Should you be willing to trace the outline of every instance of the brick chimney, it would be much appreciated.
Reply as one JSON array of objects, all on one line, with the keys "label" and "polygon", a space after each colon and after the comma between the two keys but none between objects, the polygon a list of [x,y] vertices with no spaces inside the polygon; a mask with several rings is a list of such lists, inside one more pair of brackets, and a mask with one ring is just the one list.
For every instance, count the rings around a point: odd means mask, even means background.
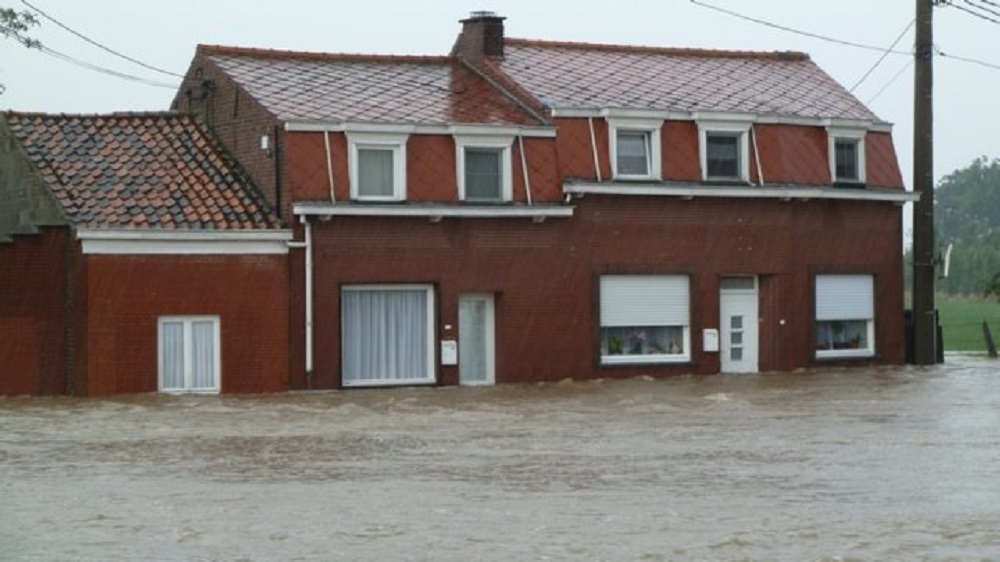
[{"label": "brick chimney", "polygon": [[504,17],[499,16],[495,13],[490,11],[476,11],[471,13],[469,18],[460,21],[464,26],[452,50],[452,55],[460,56],[474,62],[480,61],[484,58],[504,58]]}]

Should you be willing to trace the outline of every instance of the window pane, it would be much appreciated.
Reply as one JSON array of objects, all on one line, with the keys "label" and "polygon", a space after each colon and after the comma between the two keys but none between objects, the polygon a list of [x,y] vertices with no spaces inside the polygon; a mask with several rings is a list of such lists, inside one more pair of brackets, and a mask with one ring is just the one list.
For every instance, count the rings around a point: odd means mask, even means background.
[{"label": "window pane", "polygon": [[393,168],[394,149],[358,148],[358,171],[357,176],[359,184],[357,191],[360,196],[367,197],[391,197],[393,193]]},{"label": "window pane", "polygon": [[684,355],[684,328],[680,326],[635,326],[627,327],[601,328],[602,339],[601,346],[603,356],[633,356],[656,355]]},{"label": "window pane", "polygon": [[501,169],[502,149],[466,148],[465,153],[465,199],[501,200],[502,196],[501,189]]},{"label": "window pane", "polygon": [[841,350],[869,350],[868,333],[868,320],[836,320],[834,321],[823,321],[817,322],[816,351]]},{"label": "window pane", "polygon": [[460,342],[459,369],[463,380],[483,382],[487,380],[488,372],[488,353],[486,329],[487,323],[487,300],[478,299],[461,299],[459,303],[459,334]]},{"label": "window pane", "polygon": [[835,144],[836,174],[836,180],[856,181],[859,179],[858,170],[858,160],[857,156],[858,143],[855,141],[841,140],[837,140]]},{"label": "window pane", "polygon": [[183,389],[185,385],[184,380],[184,326],[182,322],[163,322],[161,333],[162,358],[161,373],[163,390]]},{"label": "window pane", "polygon": [[638,131],[617,131],[617,173],[623,175],[649,175],[648,163],[649,153],[649,133]]},{"label": "window pane", "polygon": [[707,174],[709,178],[740,178],[740,163],[739,159],[740,139],[738,135],[728,135],[708,134],[707,139]]},{"label": "window pane", "polygon": [[193,390],[216,388],[214,321],[198,321],[192,323],[192,386]]},{"label": "window pane", "polygon": [[345,384],[355,383],[397,381],[401,382],[430,380],[432,374],[428,372],[429,350],[427,291],[422,289],[378,290],[357,290],[345,289],[342,294],[343,374]]}]

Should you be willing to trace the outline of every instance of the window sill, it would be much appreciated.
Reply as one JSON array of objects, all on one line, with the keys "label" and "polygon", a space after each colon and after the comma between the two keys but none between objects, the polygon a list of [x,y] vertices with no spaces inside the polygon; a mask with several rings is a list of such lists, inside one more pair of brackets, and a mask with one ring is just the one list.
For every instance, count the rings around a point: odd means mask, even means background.
[{"label": "window sill", "polygon": [[691,360],[689,356],[666,355],[601,355],[601,366],[626,365],[668,365],[689,363]]}]

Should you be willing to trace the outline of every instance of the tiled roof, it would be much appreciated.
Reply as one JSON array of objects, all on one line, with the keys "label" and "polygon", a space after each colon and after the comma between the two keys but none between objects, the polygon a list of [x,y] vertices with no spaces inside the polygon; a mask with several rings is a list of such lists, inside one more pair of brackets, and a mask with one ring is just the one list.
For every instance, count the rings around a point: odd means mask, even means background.
[{"label": "tiled roof", "polygon": [[11,131],[72,223],[89,228],[226,229],[280,228],[279,219],[256,190],[223,154],[220,148],[193,118],[170,113],[115,114],[109,115],[57,115],[7,112],[3,114]]},{"label": "tiled roof", "polygon": [[816,118],[841,118],[879,121],[872,112],[803,54],[673,49],[537,41],[507,38],[505,42],[505,59],[491,62],[545,105],[566,108],[621,108],[689,111],[720,111]]},{"label": "tiled roof", "polygon": [[271,113],[281,120],[354,121],[381,123],[537,125],[541,123],[457,59],[450,57],[422,57],[304,53],[224,47],[200,46],[199,50],[231,77]]}]

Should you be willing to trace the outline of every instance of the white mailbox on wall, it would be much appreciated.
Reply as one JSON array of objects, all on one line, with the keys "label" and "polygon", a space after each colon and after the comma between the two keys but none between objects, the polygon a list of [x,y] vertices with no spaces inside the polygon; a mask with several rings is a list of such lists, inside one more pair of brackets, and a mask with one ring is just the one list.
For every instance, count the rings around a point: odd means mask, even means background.
[{"label": "white mailbox on wall", "polygon": [[441,340],[441,364],[444,366],[453,366],[458,364],[458,354],[457,341],[453,340]]},{"label": "white mailbox on wall", "polygon": [[718,329],[703,329],[703,352],[719,352],[719,333]]}]

